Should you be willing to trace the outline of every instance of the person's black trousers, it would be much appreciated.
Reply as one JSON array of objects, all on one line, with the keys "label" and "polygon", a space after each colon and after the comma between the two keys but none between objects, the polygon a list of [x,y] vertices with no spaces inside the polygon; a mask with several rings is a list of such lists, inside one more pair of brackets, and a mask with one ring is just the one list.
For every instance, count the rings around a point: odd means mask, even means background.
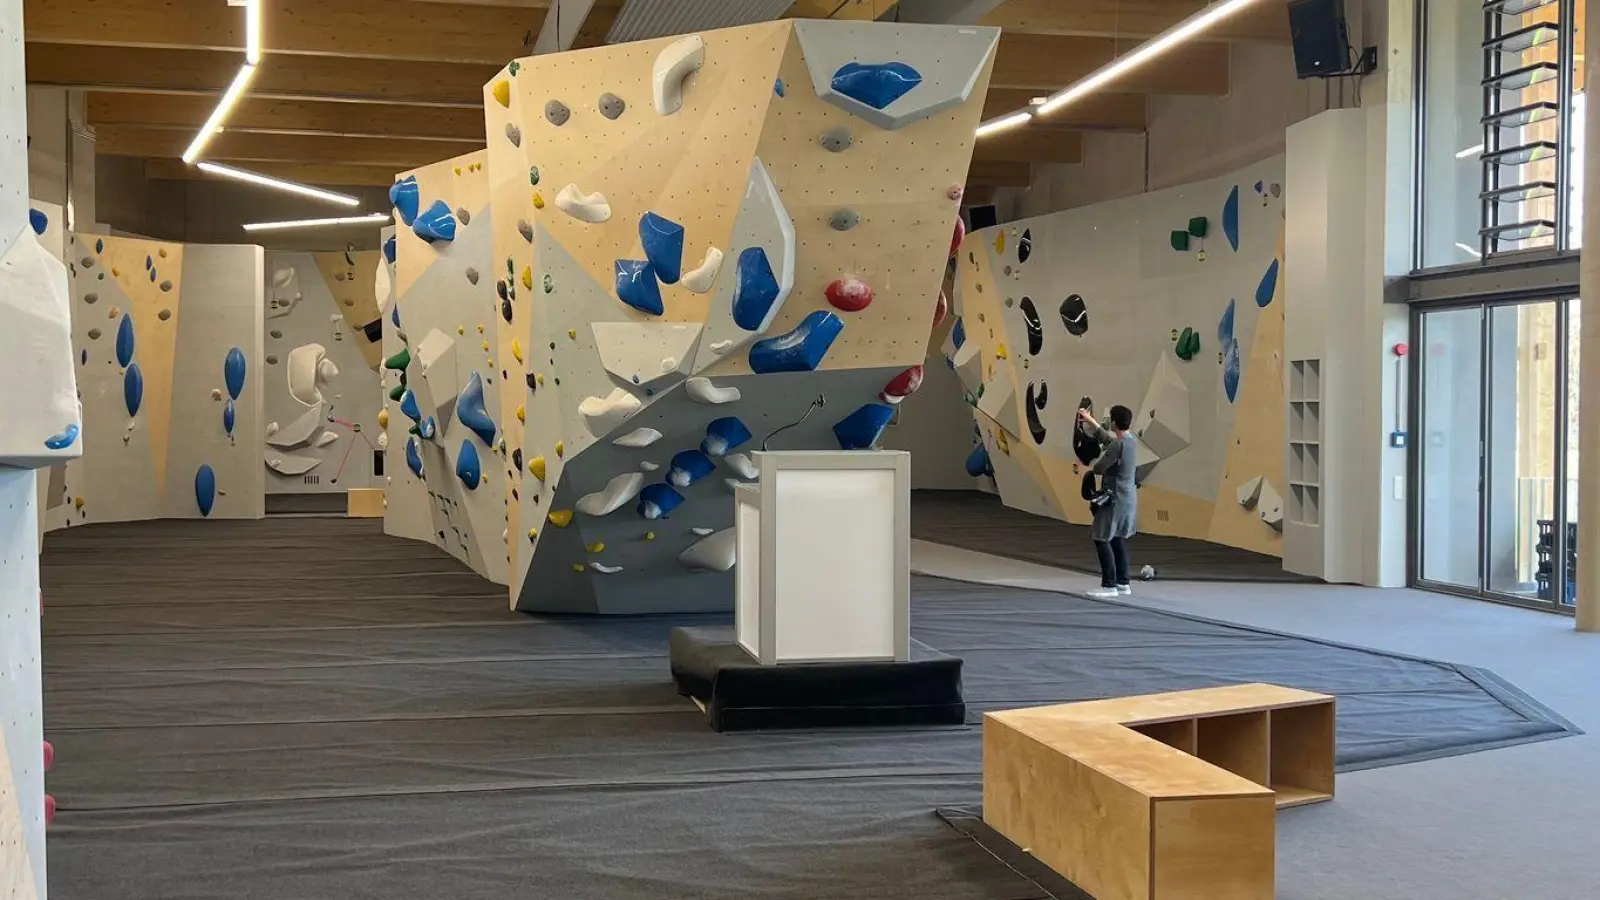
[{"label": "person's black trousers", "polygon": [[1102,575],[1102,587],[1109,588],[1130,584],[1128,556],[1124,537],[1116,537],[1106,541],[1095,540],[1095,546]]}]

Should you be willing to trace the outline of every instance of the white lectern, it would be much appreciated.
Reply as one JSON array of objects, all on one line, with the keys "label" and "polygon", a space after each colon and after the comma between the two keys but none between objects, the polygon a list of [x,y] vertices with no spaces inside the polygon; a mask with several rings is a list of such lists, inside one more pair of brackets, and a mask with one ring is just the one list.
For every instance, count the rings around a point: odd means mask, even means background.
[{"label": "white lectern", "polygon": [[761,665],[813,662],[909,661],[909,482],[910,458],[905,451],[783,451],[754,453],[760,481],[736,487],[736,638],[741,647]]}]

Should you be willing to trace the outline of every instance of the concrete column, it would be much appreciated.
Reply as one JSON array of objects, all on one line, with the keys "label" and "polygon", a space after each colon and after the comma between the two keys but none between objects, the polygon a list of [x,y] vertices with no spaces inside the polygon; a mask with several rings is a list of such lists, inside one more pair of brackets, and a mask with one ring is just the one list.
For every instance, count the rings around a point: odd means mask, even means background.
[{"label": "concrete column", "polygon": [[[1600,154],[1600,115],[1590,109],[1585,117],[1584,145],[1590,149],[1582,160],[1584,180],[1583,218],[1582,227],[1586,252],[1582,255],[1580,272],[1581,316],[1579,388],[1579,458],[1568,462],[1568,475],[1578,477],[1578,528],[1576,604],[1576,626],[1579,631],[1600,632],[1600,472],[1595,471],[1594,461],[1600,460]],[[1590,27],[1582,34],[1586,85],[1595,85],[1600,72],[1600,28]]]}]

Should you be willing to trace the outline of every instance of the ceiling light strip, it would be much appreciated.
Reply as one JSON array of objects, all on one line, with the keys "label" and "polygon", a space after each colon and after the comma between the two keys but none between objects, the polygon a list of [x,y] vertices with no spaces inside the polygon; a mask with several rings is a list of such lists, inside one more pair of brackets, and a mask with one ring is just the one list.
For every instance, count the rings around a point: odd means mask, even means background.
[{"label": "ceiling light strip", "polygon": [[261,59],[262,37],[262,0],[246,0],[245,6],[246,12],[246,61],[250,66],[258,65]]},{"label": "ceiling light strip", "polygon": [[206,173],[239,180],[266,187],[352,207],[360,205],[360,200],[355,197],[224,165],[206,161],[197,163],[198,168]]},{"label": "ceiling light strip", "polygon": [[207,120],[184,153],[182,158],[185,164],[193,165],[213,137],[221,130],[228,116],[243,96],[256,72],[256,66],[246,63],[240,70]]},{"label": "ceiling light strip", "polygon": [[307,228],[387,224],[392,220],[388,213],[373,213],[361,216],[294,220],[270,222],[248,223],[243,225],[243,229],[248,232],[270,231]]}]

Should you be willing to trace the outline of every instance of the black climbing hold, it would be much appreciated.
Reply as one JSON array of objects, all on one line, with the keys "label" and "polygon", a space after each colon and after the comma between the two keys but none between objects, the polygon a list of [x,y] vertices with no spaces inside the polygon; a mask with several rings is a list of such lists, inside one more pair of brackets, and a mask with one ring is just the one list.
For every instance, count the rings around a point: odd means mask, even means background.
[{"label": "black climbing hold", "polygon": [[1018,243],[1017,253],[1018,261],[1025,263],[1031,255],[1032,245],[1031,234],[1031,230],[1025,228]]},{"label": "black climbing hold", "polygon": [[860,220],[859,214],[849,209],[840,209],[831,214],[829,221],[830,226],[836,231],[848,231],[856,227]]},{"label": "black climbing hold", "polygon": [[1030,382],[1026,388],[1025,399],[1025,416],[1030,435],[1036,445],[1042,445],[1045,439],[1047,431],[1038,418],[1039,405],[1036,396],[1036,385]]},{"label": "black climbing hold", "polygon": [[507,323],[513,322],[513,308],[508,298],[502,298],[500,307],[501,315]]},{"label": "black climbing hold", "polygon": [[1038,355],[1042,349],[1043,339],[1042,321],[1031,298],[1024,296],[1020,302],[1020,307],[1023,316],[1027,337],[1028,351],[1030,355]]},{"label": "black climbing hold", "polygon": [[[1086,465],[1093,463],[1100,453],[1100,446],[1096,436],[1088,432],[1085,425],[1074,428],[1073,439],[1073,453],[1081,464]],[[1093,402],[1090,397],[1086,396],[1081,398],[1078,409],[1093,411]]]},{"label": "black climbing hold", "polygon": [[512,453],[512,461],[516,470],[520,471],[523,466],[523,458],[521,448],[515,448]]},{"label": "black climbing hold", "polygon": [[1071,294],[1064,300],[1060,308],[1060,315],[1067,331],[1074,336],[1083,336],[1089,329],[1089,323],[1086,304],[1083,298],[1077,294]]},{"label": "black climbing hold", "polygon": [[820,136],[819,142],[826,150],[837,153],[849,148],[853,143],[853,137],[848,129],[841,126],[831,129]]},{"label": "black climbing hold", "polygon": [[1045,409],[1048,401],[1048,387],[1046,383],[1040,381],[1038,390],[1035,396],[1035,404],[1037,409],[1041,410]]},{"label": "black climbing hold", "polygon": [[534,373],[528,372],[525,377],[527,386],[530,391],[536,391],[536,377]]}]

